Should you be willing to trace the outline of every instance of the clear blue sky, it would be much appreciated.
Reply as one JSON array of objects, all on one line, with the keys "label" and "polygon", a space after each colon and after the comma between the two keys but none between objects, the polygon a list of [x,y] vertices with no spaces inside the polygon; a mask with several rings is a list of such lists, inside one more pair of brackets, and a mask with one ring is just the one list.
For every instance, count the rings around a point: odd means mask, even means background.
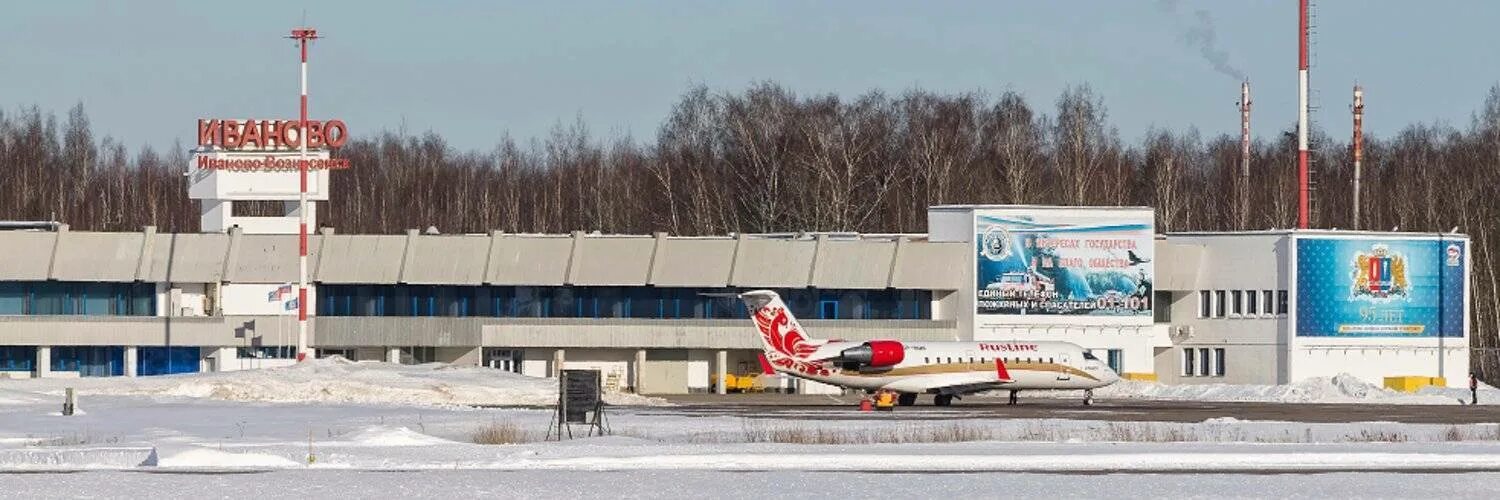
[{"label": "clear blue sky", "polygon": [[[31,103],[60,114],[83,101],[98,136],[113,135],[134,149],[147,142],[160,149],[177,139],[192,143],[196,117],[296,117],[297,70],[294,44],[280,38],[303,17],[329,37],[313,46],[312,116],[344,118],[355,136],[384,129],[440,132],[458,149],[490,148],[504,131],[524,141],[581,116],[597,135],[650,139],[675,100],[692,84],[737,92],[755,80],[775,80],[802,94],[832,92],[850,96],[876,87],[893,93],[914,87],[948,92],[1017,90],[1048,111],[1064,85],[1088,82],[1103,96],[1124,139],[1135,140],[1149,127],[1198,127],[1208,135],[1237,131],[1238,82],[1214,70],[1183,37],[1198,22],[1195,10],[1206,10],[1215,22],[1218,47],[1253,81],[1256,135],[1271,136],[1295,122],[1296,2],[1179,0],[1173,13],[1157,0],[1126,1],[886,2],[307,2],[264,0],[253,2],[15,2],[0,17],[0,106],[8,113]],[[1367,131],[1386,136],[1413,121],[1442,121],[1464,127],[1500,74],[1493,32],[1500,1],[1323,1],[1316,12],[1314,79],[1319,124],[1338,138],[1349,134],[1349,91],[1356,80],[1367,87]]]}]

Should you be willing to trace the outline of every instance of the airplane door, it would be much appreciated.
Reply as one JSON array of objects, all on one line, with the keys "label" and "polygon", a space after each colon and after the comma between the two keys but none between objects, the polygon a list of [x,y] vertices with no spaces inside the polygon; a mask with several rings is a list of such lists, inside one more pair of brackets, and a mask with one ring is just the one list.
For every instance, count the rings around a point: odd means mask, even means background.
[{"label": "airplane door", "polygon": [[1065,370],[1071,368],[1070,355],[1066,353],[1061,353],[1058,358],[1058,361],[1062,368],[1057,373],[1057,380],[1062,381],[1071,380],[1071,374]]}]

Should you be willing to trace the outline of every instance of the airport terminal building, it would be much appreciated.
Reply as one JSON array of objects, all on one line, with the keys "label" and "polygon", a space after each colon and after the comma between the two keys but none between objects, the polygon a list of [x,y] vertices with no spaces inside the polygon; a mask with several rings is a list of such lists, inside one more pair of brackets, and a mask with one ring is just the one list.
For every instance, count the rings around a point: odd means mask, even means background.
[{"label": "airport terminal building", "polygon": [[[721,373],[757,373],[758,341],[733,293],[762,287],[780,291],[813,336],[842,339],[963,340],[1055,339],[1078,343],[1127,376],[1177,383],[1280,383],[1347,372],[1375,381],[1394,375],[1444,376],[1460,384],[1468,365],[1467,239],[1460,235],[1287,231],[1155,235],[1151,230],[1099,244],[1057,233],[1035,236],[987,222],[962,230],[975,217],[1068,225],[1089,225],[1078,217],[1150,220],[1150,210],[1053,207],[934,207],[932,235],[791,234],[697,237],[573,234],[342,235],[329,228],[310,238],[314,310],[311,342],[319,354],[407,363],[442,362],[480,365],[545,377],[560,367],[601,369],[611,389],[663,393],[711,390]],[[296,318],[288,283],[296,279],[296,236],[241,232],[191,234],[79,232],[57,226],[0,233],[0,377],[129,376],[271,367],[292,363]]]},{"label": "airport terminal building", "polygon": [[[827,338],[951,340],[963,338],[953,317],[960,270],[946,264],[967,254],[966,246],[904,235],[744,235],[710,238],[643,236],[482,234],[478,235],[341,235],[327,229],[310,239],[314,291],[313,345],[321,355],[340,354],[355,360],[468,363],[545,377],[559,366],[598,368],[615,388],[667,392],[709,389],[711,370],[758,373],[759,342],[734,292],[759,288],[779,289],[809,330]],[[0,371],[11,376],[79,376],[144,375],[275,366],[290,363],[296,318],[287,283],[296,279],[296,236],[240,233],[184,234],[75,232],[63,227],[53,230],[0,231],[0,245],[12,257],[0,263]]]},{"label": "airport terminal building", "polygon": [[[1319,231],[1157,234],[1150,207],[932,206],[926,234],[787,233],[712,236],[484,233],[455,235],[413,230],[397,235],[340,234],[330,227],[308,237],[310,345],[318,355],[406,363],[440,362],[479,365],[536,376],[552,376],[561,368],[599,368],[609,390],[661,393],[720,390],[725,374],[759,374],[759,339],[734,293],[763,288],[778,290],[813,337],[848,340],[1060,340],[1079,344],[1125,377],[1176,383],[1281,383],[1347,372],[1377,384],[1386,376],[1445,377],[1450,385],[1461,384],[1469,366],[1469,245],[1464,235]],[[189,196],[201,201],[201,234],[72,231],[62,223],[0,225],[0,377],[138,376],[275,367],[294,363],[297,340],[298,185],[295,171],[213,166],[284,162],[287,150],[238,151],[203,145],[188,168]],[[235,202],[283,202],[284,214],[273,217],[236,216]],[[327,169],[310,175],[309,199],[328,200]],[[769,377],[761,383],[780,390],[826,391],[830,388]],[[311,204],[307,225],[317,227]]]}]

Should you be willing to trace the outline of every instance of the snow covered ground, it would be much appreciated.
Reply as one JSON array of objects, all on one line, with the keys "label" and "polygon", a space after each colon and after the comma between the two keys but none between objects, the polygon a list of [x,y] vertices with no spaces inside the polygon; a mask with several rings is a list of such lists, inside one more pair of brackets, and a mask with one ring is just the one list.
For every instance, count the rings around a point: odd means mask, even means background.
[{"label": "snow covered ground", "polygon": [[[554,383],[485,369],[323,361],[274,370],[145,378],[0,381],[0,484],[27,497],[140,496],[167,488],[207,488],[211,496],[263,496],[266,484],[312,484],[343,496],[437,496],[488,491],[503,497],[570,498],[605,490],[618,497],[755,496],[778,493],[812,497],[847,496],[851,484],[872,487],[875,496],[930,496],[934,484],[975,497],[1003,489],[1009,496],[1290,496],[1493,496],[1500,466],[1500,424],[1432,425],[1383,422],[1320,424],[1219,419],[1192,423],[967,418],[912,420],[893,415],[834,411],[803,420],[693,414],[647,398],[615,395],[609,421],[614,436],[541,443],[553,414],[548,410],[513,407],[552,403]],[[1220,396],[1315,400],[1339,397],[1386,402],[1424,396],[1351,396],[1364,388],[1333,382],[1337,394],[1307,389],[1223,389]],[[520,444],[474,444],[478,430],[507,428]],[[64,387],[78,388],[80,415],[59,415]],[[1435,482],[1391,479],[1390,473],[1457,473]],[[1140,397],[1159,390],[1146,385],[1113,396]],[[1208,488],[1199,477],[1245,489]],[[1248,474],[1295,473],[1306,480]],[[915,472],[963,473],[918,477]],[[1161,397],[1204,397],[1185,392]]]},{"label": "snow covered ground", "polygon": [[[493,369],[432,363],[417,365],[404,365],[376,362],[355,362],[336,357],[317,360],[288,367],[258,370],[130,378],[28,379],[0,382],[0,405],[55,400],[68,387],[74,387],[80,395],[127,395],[176,396],[234,401],[297,403],[349,403],[427,405],[539,406],[555,404],[557,391],[556,380],[529,377]],[[634,405],[660,404],[660,400],[628,394],[608,394],[605,400],[611,404]]]},{"label": "snow covered ground", "polygon": [[[1414,394],[1395,391],[1369,383],[1351,375],[1344,374],[1333,377],[1317,377],[1286,385],[1183,384],[1173,385],[1150,382],[1123,380],[1109,386],[1095,390],[1096,397],[1110,399],[1184,400],[1198,401],[1301,403],[1362,403],[1416,405],[1442,405],[1467,404],[1471,398],[1468,389],[1427,387]],[[1500,404],[1500,389],[1481,384],[1479,396],[1481,404],[1491,405]],[[1021,393],[1022,396],[1075,398],[1078,392],[1031,391]]]},{"label": "snow covered ground", "polygon": [[1299,475],[1197,474],[1117,474],[1067,475],[1024,473],[983,473],[942,475],[831,473],[808,472],[622,471],[579,473],[568,471],[536,471],[502,472],[475,470],[424,471],[420,474],[398,472],[293,470],[262,474],[201,475],[124,472],[86,472],[66,475],[24,474],[0,478],[0,484],[17,497],[43,499],[93,497],[156,498],[167,492],[191,492],[202,498],[500,498],[555,499],[612,498],[639,499],[706,498],[763,500],[771,495],[803,499],[894,498],[1107,498],[1115,500],[1177,498],[1339,498],[1488,499],[1500,496],[1500,473],[1438,474],[1394,474],[1338,473]]}]

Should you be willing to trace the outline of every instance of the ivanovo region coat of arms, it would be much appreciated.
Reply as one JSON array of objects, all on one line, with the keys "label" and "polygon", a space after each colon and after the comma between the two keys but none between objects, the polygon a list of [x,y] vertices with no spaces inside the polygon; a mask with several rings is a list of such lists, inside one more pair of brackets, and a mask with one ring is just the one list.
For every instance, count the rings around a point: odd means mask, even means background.
[{"label": "ivanovo region coat of arms", "polygon": [[1353,284],[1351,292],[1354,297],[1362,297],[1378,299],[1397,297],[1404,297],[1408,294],[1409,284],[1406,273],[1406,259],[1402,254],[1392,251],[1385,245],[1373,245],[1370,252],[1356,252],[1353,261]]}]

